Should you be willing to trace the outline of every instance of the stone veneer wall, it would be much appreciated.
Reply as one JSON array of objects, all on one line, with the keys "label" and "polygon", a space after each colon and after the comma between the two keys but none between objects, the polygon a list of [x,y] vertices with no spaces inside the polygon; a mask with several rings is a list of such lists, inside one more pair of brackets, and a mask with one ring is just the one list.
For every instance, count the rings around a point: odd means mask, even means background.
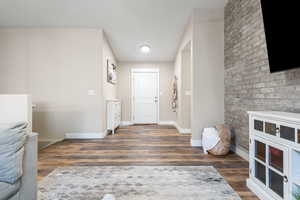
[{"label": "stone veneer wall", "polygon": [[300,69],[291,70],[272,74],[269,72],[269,68],[263,21],[261,9],[260,0],[229,0],[225,10],[225,119],[226,123],[231,126],[235,136],[235,141],[236,145],[248,150],[248,117],[246,112],[250,110],[270,110],[279,111],[300,112]]}]

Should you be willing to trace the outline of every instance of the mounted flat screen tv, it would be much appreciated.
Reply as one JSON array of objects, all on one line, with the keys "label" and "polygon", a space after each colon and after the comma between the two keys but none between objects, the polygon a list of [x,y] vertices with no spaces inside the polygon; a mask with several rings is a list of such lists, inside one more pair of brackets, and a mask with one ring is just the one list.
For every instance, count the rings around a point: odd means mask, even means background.
[{"label": "mounted flat screen tv", "polygon": [[271,73],[300,67],[300,51],[297,49],[300,48],[300,11],[299,1],[262,0],[261,1],[265,30],[266,38],[268,54],[270,69]]}]

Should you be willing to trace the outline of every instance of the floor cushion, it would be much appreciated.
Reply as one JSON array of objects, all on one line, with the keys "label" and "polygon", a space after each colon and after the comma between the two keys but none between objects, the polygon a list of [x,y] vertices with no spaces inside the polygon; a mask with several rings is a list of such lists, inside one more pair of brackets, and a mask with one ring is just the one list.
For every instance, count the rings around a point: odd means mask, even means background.
[{"label": "floor cushion", "polygon": [[217,129],[219,134],[220,140],[215,147],[209,150],[209,154],[210,153],[214,155],[226,155],[230,151],[231,141],[231,132],[229,128],[225,125],[217,125],[216,128]]}]

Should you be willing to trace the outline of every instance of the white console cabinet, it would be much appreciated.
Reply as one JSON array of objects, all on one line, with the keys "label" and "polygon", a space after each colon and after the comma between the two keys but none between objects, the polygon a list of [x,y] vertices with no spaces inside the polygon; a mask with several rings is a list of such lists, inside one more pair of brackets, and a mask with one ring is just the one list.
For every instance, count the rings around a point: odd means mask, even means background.
[{"label": "white console cabinet", "polygon": [[247,186],[262,200],[300,200],[300,114],[280,112],[255,112],[249,111],[249,129],[250,133],[249,150],[249,178],[247,181]]},{"label": "white console cabinet", "polygon": [[118,100],[107,100],[107,129],[111,131],[112,131],[113,135],[115,133],[115,129],[120,126],[121,120],[121,102]]}]

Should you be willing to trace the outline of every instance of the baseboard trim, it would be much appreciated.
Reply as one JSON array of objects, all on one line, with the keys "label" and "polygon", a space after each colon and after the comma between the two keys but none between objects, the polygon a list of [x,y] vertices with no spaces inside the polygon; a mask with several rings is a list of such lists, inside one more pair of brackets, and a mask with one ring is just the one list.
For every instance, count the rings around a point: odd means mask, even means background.
[{"label": "baseboard trim", "polygon": [[174,122],[173,126],[174,125],[175,126],[179,133],[184,134],[191,134],[191,129],[182,128],[177,124],[179,123]]},{"label": "baseboard trim", "polygon": [[[61,139],[54,139],[56,140],[50,139],[39,139],[38,142],[38,149],[40,150],[48,147],[49,146],[62,141],[65,139],[63,138],[59,138]],[[43,143],[45,144],[42,144]]]},{"label": "baseboard trim", "polygon": [[247,150],[239,146],[233,145],[232,145],[230,149],[238,155],[247,161],[249,161],[249,154]]},{"label": "baseboard trim", "polygon": [[184,129],[182,128],[178,131],[182,134],[191,134],[191,129]]},{"label": "baseboard trim", "polygon": [[129,126],[135,124],[133,122],[129,121],[121,121],[120,127],[121,126]]},{"label": "baseboard trim", "polygon": [[197,140],[191,139],[191,146],[194,147],[202,147],[202,140]]},{"label": "baseboard trim", "polygon": [[107,134],[107,132],[97,132],[99,133],[95,132],[90,132],[92,133],[66,133],[65,135],[65,139],[103,139]]},{"label": "baseboard trim", "polygon": [[[173,121],[161,121],[156,124],[161,125],[173,125],[174,127],[175,122]],[[122,121],[121,124],[121,126],[127,126],[134,125],[134,123],[130,121]]]},{"label": "baseboard trim", "polygon": [[[191,129],[182,128],[174,121],[161,121],[157,123],[159,124],[157,125],[168,125],[173,126],[177,129],[179,133],[184,134],[191,134]],[[130,121],[122,121],[121,124],[121,126],[127,126],[134,125],[134,123]]]},{"label": "baseboard trim", "polygon": [[174,123],[176,122],[172,121],[161,121],[157,124],[160,125],[167,125],[174,126]]},{"label": "baseboard trim", "polygon": [[248,188],[256,195],[257,195],[258,198],[262,200],[266,200],[273,199],[269,194],[264,191],[261,187],[257,186],[258,185],[254,183],[251,179],[247,179],[246,183]]},{"label": "baseboard trim", "polygon": [[174,122],[174,125],[176,129],[180,132],[180,128],[181,129],[179,125],[176,123],[178,122]]}]

